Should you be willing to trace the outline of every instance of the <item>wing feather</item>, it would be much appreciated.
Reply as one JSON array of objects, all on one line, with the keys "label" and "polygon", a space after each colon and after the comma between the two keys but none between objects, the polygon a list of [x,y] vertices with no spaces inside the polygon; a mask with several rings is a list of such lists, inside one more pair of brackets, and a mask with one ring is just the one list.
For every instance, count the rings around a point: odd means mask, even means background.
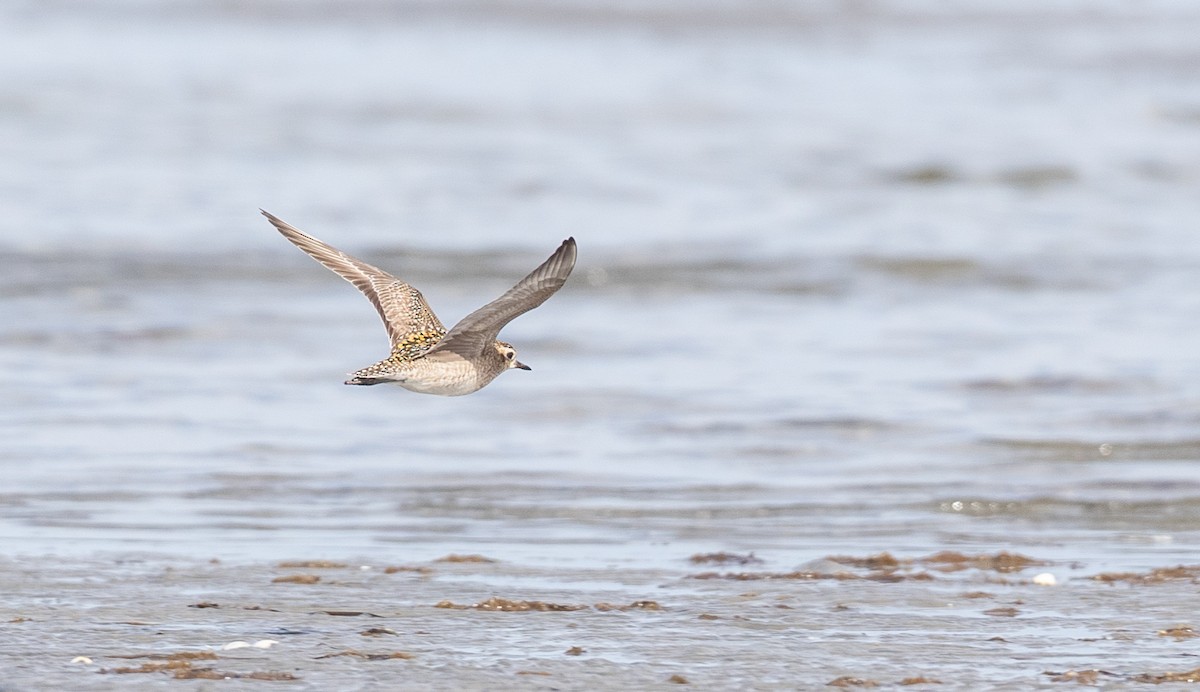
[{"label": "wing feather", "polygon": [[500,297],[466,316],[451,328],[441,340],[428,352],[429,356],[452,353],[465,358],[473,358],[481,354],[494,343],[501,329],[517,317],[539,306],[564,285],[576,262],[577,252],[574,237],[565,240],[548,259]]},{"label": "wing feather", "polygon": [[420,291],[388,273],[341,251],[297,229],[266,211],[260,210],[282,235],[317,261],[351,283],[369,299],[380,315],[387,330],[393,348],[403,344],[409,335],[434,331],[441,333],[446,329],[430,308]]}]

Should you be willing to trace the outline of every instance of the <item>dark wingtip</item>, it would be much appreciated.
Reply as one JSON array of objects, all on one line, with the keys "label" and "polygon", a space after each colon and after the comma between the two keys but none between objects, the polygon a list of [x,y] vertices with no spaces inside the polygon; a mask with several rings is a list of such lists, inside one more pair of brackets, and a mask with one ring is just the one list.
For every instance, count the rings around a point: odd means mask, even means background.
[{"label": "dark wingtip", "polygon": [[260,208],[260,212],[272,225],[278,231],[293,242],[292,234],[298,233],[303,234],[286,222],[267,211]]},{"label": "dark wingtip", "polygon": [[278,228],[280,223],[284,223],[281,219],[261,208],[259,210],[261,214],[265,217],[274,225]]},{"label": "dark wingtip", "polygon": [[561,278],[565,278],[574,267],[577,257],[577,245],[573,236],[563,241],[556,253],[561,258],[566,260],[567,266],[566,274]]}]

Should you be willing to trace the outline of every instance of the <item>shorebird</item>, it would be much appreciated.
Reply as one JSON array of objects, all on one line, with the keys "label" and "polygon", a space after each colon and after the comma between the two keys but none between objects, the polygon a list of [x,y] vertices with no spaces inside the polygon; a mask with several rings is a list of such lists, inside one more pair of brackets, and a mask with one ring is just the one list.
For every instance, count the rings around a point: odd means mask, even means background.
[{"label": "shorebird", "polygon": [[512,320],[542,304],[564,284],[575,264],[577,253],[575,239],[567,238],[548,259],[500,297],[469,314],[447,331],[419,290],[390,274],[345,253],[299,230],[267,212],[260,210],[282,235],[313,258],[358,288],[373,304],[383,320],[391,342],[391,353],[387,358],[351,374],[346,385],[369,385],[393,383],[415,392],[448,396],[466,395],[478,391],[508,369],[532,369],[517,360],[514,346],[497,339],[499,331]]}]

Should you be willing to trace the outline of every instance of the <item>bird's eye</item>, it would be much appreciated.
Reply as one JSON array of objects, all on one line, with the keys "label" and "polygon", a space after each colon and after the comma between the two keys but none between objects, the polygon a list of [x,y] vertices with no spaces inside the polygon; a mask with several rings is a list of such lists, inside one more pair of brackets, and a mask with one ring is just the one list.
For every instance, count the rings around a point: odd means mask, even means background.
[{"label": "bird's eye", "polygon": [[505,353],[505,357],[510,360],[514,358],[515,354],[515,352],[513,351],[509,351]]}]

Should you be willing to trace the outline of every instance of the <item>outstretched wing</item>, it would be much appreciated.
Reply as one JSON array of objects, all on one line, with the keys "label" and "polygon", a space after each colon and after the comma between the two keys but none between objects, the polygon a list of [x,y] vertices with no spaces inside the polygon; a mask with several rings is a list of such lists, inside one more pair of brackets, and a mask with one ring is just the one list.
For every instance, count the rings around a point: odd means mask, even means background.
[{"label": "outstretched wing", "polygon": [[422,294],[415,288],[380,269],[364,262],[308,235],[267,212],[260,210],[282,235],[313,258],[358,288],[373,304],[384,322],[393,348],[403,343],[408,335],[433,331],[444,332],[445,328],[429,307]]},{"label": "outstretched wing", "polygon": [[427,353],[431,356],[437,353],[451,353],[467,358],[473,358],[481,354],[494,343],[500,330],[512,320],[542,304],[563,285],[575,265],[577,253],[575,240],[569,237],[546,261],[499,298],[476,310],[461,320]]}]

